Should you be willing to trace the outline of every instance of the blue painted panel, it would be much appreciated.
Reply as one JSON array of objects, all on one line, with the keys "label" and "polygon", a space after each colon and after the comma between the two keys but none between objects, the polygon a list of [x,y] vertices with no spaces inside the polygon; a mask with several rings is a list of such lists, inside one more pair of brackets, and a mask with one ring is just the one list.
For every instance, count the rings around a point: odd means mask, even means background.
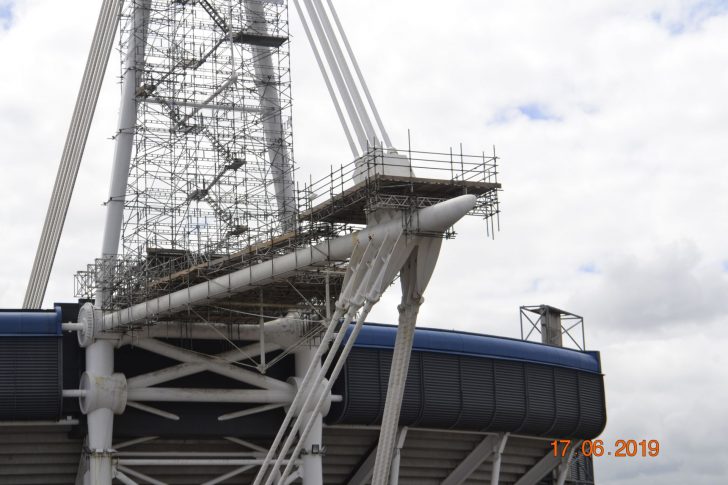
[{"label": "blue painted panel", "polygon": [[45,335],[45,336],[52,335],[60,336],[62,334],[61,323],[61,311],[59,307],[54,310],[43,311],[21,310],[0,310],[0,336],[11,336],[16,335],[20,336]]},{"label": "blue painted panel", "polygon": [[[553,365],[597,373],[601,372],[600,360],[598,352],[584,352],[502,337],[435,329],[417,328],[412,350],[435,352],[459,355],[479,356]],[[394,347],[397,326],[366,323],[363,327],[354,345],[356,347],[390,349]],[[352,324],[347,331],[347,340],[353,328]]]}]

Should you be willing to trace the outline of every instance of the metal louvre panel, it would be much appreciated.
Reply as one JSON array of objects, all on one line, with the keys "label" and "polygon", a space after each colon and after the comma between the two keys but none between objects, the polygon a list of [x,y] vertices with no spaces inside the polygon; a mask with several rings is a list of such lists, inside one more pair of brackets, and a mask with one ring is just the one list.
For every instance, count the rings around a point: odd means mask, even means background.
[{"label": "metal louvre panel", "polygon": [[547,432],[553,424],[556,413],[554,389],[554,374],[553,369],[545,366],[537,365],[529,365],[525,366],[527,395],[528,399],[527,408],[527,414],[523,424],[523,429],[528,429],[530,434],[542,434]]},{"label": "metal louvre panel", "polygon": [[35,420],[56,419],[60,418],[62,401],[61,394],[62,375],[61,366],[61,338],[54,336],[33,336],[27,337],[15,336],[9,337],[0,337],[0,420]]},{"label": "metal louvre panel", "polygon": [[554,427],[550,430],[549,435],[558,436],[570,436],[578,430],[580,413],[579,408],[579,397],[578,380],[576,371],[554,368],[555,384],[556,416]]},{"label": "metal louvre panel", "polygon": [[509,431],[519,429],[526,416],[526,398],[524,372],[523,363],[504,361],[495,361],[495,393],[496,407],[495,416],[489,430],[500,431]]},{"label": "metal louvre panel", "polygon": [[495,405],[493,360],[466,356],[458,359],[460,366],[460,384],[462,396],[462,413],[453,427],[472,430],[481,429],[489,426],[493,419],[495,411]]},{"label": "metal louvre panel", "polygon": [[424,399],[423,420],[433,427],[440,428],[448,428],[458,421],[462,409],[461,380],[456,378],[459,374],[459,360],[446,355],[430,353],[421,353]]},{"label": "metal louvre panel", "polygon": [[[400,413],[400,420],[401,425],[413,426],[417,425],[421,422],[423,407],[423,387],[421,357],[422,354],[413,352],[411,356],[402,402],[402,407]],[[386,376],[385,385],[388,384],[390,364],[386,368]]]},{"label": "metal louvre panel", "polygon": [[601,376],[582,373],[578,374],[580,394],[579,392],[580,418],[580,431],[591,436],[599,435],[606,425],[605,421],[606,409],[604,397],[604,390]]},{"label": "metal louvre panel", "polygon": [[[430,352],[414,351],[412,355],[400,419],[402,425],[435,428],[494,432],[499,431],[539,436],[593,438],[600,433],[606,422],[602,375],[541,364]],[[336,385],[340,389],[345,389],[343,403],[335,403],[326,421],[330,424],[380,424],[391,361],[391,350],[355,347]]]},{"label": "metal louvre panel", "polygon": [[348,424],[371,424],[380,420],[383,403],[380,386],[380,367],[379,350],[373,349],[354,349],[350,354],[341,376],[336,381],[334,387],[343,390],[344,401],[340,403],[332,403],[331,409],[327,417],[327,422],[333,424],[339,423],[344,416],[348,417]]}]

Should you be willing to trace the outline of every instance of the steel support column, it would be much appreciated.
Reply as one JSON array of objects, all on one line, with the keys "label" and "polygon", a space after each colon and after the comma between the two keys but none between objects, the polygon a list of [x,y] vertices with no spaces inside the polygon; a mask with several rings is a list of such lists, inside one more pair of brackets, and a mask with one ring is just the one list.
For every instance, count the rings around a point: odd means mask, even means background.
[{"label": "steel support column", "polygon": [[503,437],[496,435],[488,435],[473,449],[441,483],[441,485],[460,485],[466,481],[472,474],[484,462],[495,452]]},{"label": "steel support column", "polygon": [[[111,260],[116,257],[120,240],[125,196],[136,121],[136,90],[139,83],[139,69],[144,63],[144,47],[151,0],[140,0],[134,7],[133,19],[134,25],[134,35],[130,35],[122,83],[122,93],[112,173],[102,247],[102,258]],[[96,485],[112,485],[112,461],[111,457],[114,411],[105,407],[90,410],[87,416],[89,450],[89,483]],[[97,340],[86,348],[86,370],[91,376],[110,377],[114,372],[114,347],[111,341]],[[96,296],[96,305],[102,307],[108,295],[104,295],[103,290],[98,290]]]},{"label": "steel support column", "polygon": [[[303,437],[304,443],[301,454],[302,466],[301,464],[302,485],[323,485],[323,479],[322,457],[323,447],[323,423],[321,413],[316,413],[314,419],[314,423],[307,435]],[[295,365],[296,377],[302,380],[305,376],[311,362],[315,360],[316,356],[316,348],[304,344],[302,348],[295,353]],[[315,365],[316,371],[321,368],[320,360]],[[311,418],[307,414],[306,419]]]},{"label": "steel support column", "polygon": [[401,453],[407,434],[408,427],[402,427],[399,431],[396,443],[394,454],[390,471],[390,478],[389,485],[398,485],[399,479],[400,466],[401,458]]},{"label": "steel support column", "polygon": [[[89,457],[89,483],[96,485],[111,485],[112,479],[112,463],[111,456],[114,412],[110,409],[105,407],[92,410],[87,414]],[[114,357],[114,351],[113,344],[108,341],[98,341],[86,348],[86,370],[97,376],[109,376],[113,375]]]},{"label": "steel support column", "polygon": [[[151,0],[134,0],[133,31],[128,41],[122,84],[121,101],[119,112],[117,133],[115,137],[115,148],[108,199],[106,203],[106,217],[103,236],[101,258],[113,260],[117,256],[122,226],[124,205],[127,188],[130,162],[133,148],[134,134],[137,121],[137,109],[136,92],[140,82],[140,70],[144,63],[144,55],[146,38]],[[97,305],[102,306],[105,295],[100,288],[95,296]]]},{"label": "steel support column", "polygon": [[398,307],[399,313],[399,320],[389,377],[388,388],[383,415],[373,476],[371,485],[387,485],[395,446],[395,440],[412,349],[415,327],[420,306],[424,301],[423,294],[434,269],[442,242],[441,238],[418,237],[416,244],[401,268],[402,302]]},{"label": "steel support column", "polygon": [[562,466],[563,476],[559,478],[565,479],[568,466],[575,449],[579,447],[581,442],[577,442],[572,445],[571,449],[566,452],[565,456],[557,456],[550,447],[546,455],[544,456],[515,483],[515,485],[535,485],[541,480],[559,466]]},{"label": "steel support column", "polygon": [[492,467],[491,474],[491,485],[498,485],[500,480],[500,475],[502,459],[502,456],[509,437],[510,433],[506,433],[501,436],[499,442],[495,447]]}]

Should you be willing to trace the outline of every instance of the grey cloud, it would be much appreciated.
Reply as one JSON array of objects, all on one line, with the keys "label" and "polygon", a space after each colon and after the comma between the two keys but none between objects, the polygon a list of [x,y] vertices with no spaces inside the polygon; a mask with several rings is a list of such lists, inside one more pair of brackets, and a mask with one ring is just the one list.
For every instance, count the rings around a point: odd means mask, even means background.
[{"label": "grey cloud", "polygon": [[638,256],[626,254],[616,255],[604,263],[597,283],[586,290],[578,292],[573,296],[573,307],[588,309],[590,314],[596,315],[600,325],[611,330],[629,329],[635,332],[646,332],[662,330],[669,326],[689,322],[708,322],[716,318],[728,316],[728,275],[722,270],[720,262],[711,263],[703,261],[700,253],[694,242],[682,241],[657,247],[652,254]]},{"label": "grey cloud", "polygon": [[[609,421],[604,439],[628,438],[636,433],[660,439],[666,456],[662,460],[597,461],[600,483],[624,485],[651,483],[705,485],[728,482],[724,450],[727,363],[723,356],[728,272],[722,267],[728,245],[728,162],[728,112],[723,105],[728,76],[728,15],[717,12],[676,37],[649,16],[656,11],[672,23],[703,2],[663,0],[591,2],[565,0],[560,8],[539,0],[496,2],[411,0],[378,2],[337,2],[341,17],[387,128],[398,146],[407,145],[407,128],[412,128],[413,148],[443,150],[462,141],[469,152],[497,146],[502,162],[503,231],[491,242],[475,220],[459,223],[457,239],[446,242],[420,317],[420,324],[518,336],[518,305],[548,303],[585,315],[588,346],[601,350],[606,375]],[[0,55],[6,69],[0,79],[0,180],[4,189],[0,211],[4,263],[0,270],[0,307],[15,307],[21,302],[98,9],[98,0],[77,0],[71,17],[66,3],[49,0],[17,0],[12,28],[0,31]],[[113,145],[107,140],[116,127],[118,61],[112,58],[45,303],[72,298],[72,273],[98,256]],[[295,14],[292,23],[293,132],[299,177],[320,176],[352,158]],[[501,123],[487,125],[502,110],[528,103],[542,105],[561,122],[531,122],[524,116],[505,116]],[[393,287],[375,309],[371,320],[396,322],[397,289]],[[579,271],[593,263],[598,272]],[[694,242],[665,244],[685,237]]]}]

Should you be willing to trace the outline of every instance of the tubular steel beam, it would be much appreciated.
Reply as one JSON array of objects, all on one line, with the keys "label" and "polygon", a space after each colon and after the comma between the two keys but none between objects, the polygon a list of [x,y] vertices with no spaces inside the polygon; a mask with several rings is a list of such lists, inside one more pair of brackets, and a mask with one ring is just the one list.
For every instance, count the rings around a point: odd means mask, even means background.
[{"label": "tubular steel beam", "polygon": [[[149,373],[138,375],[127,379],[128,388],[134,388],[149,387],[183,377],[199,373],[208,370],[204,362],[189,362],[149,372]],[[258,343],[212,356],[212,358],[221,362],[235,362],[242,359],[247,358],[259,348],[259,344]],[[275,349],[277,346],[269,344],[267,349]]]},{"label": "tubular steel beam", "polygon": [[376,458],[377,447],[374,446],[362,463],[359,466],[354,474],[348,482],[348,485],[366,485],[371,479]]},{"label": "tubular steel beam", "polygon": [[441,483],[441,485],[460,485],[465,482],[479,466],[493,454],[500,440],[499,435],[489,435],[484,438],[458,465]]},{"label": "tubular steel beam", "polygon": [[292,390],[292,386],[288,383],[241,368],[225,362],[221,362],[216,359],[208,357],[153,339],[143,339],[138,342],[135,345],[145,350],[177,360],[184,363],[196,363],[204,366],[204,369],[224,376],[239,381],[266,389],[274,389],[288,392]]},{"label": "tubular steel beam", "polygon": [[[401,228],[404,221],[400,219],[370,227],[366,229],[290,253],[184,289],[137,304],[125,309],[105,314],[103,318],[103,329],[107,331],[119,326],[144,320],[163,313],[185,309],[191,304],[204,302],[219,297],[227,296],[232,292],[242,292],[273,278],[287,275],[299,269],[328,261],[342,261],[348,259],[356,242],[377,238],[395,227]],[[418,221],[418,230],[422,232],[443,232],[475,207],[476,199],[475,195],[467,194],[415,211],[411,216],[412,220]]]},{"label": "tubular steel beam", "polygon": [[572,447],[565,455],[564,457],[556,455],[550,447],[549,450],[545,456],[544,456],[515,483],[515,485],[535,485],[548,474],[558,467],[566,464],[568,469],[568,464],[575,450],[581,442],[576,442]]},{"label": "tubular steel beam", "polygon": [[169,388],[154,387],[148,388],[129,389],[127,398],[132,401],[185,402],[243,403],[287,403],[293,400],[293,391],[246,389],[221,389],[199,388]]},{"label": "tubular steel beam", "polygon": [[395,451],[393,458],[390,472],[390,476],[389,485],[398,485],[399,481],[400,466],[402,449],[407,435],[408,427],[402,427],[399,432],[396,442]]},{"label": "tubular steel beam", "polygon": [[500,480],[500,473],[502,461],[502,456],[509,437],[511,433],[506,433],[501,436],[500,442],[496,446],[494,451],[494,455],[491,473],[491,485],[498,485]]}]

